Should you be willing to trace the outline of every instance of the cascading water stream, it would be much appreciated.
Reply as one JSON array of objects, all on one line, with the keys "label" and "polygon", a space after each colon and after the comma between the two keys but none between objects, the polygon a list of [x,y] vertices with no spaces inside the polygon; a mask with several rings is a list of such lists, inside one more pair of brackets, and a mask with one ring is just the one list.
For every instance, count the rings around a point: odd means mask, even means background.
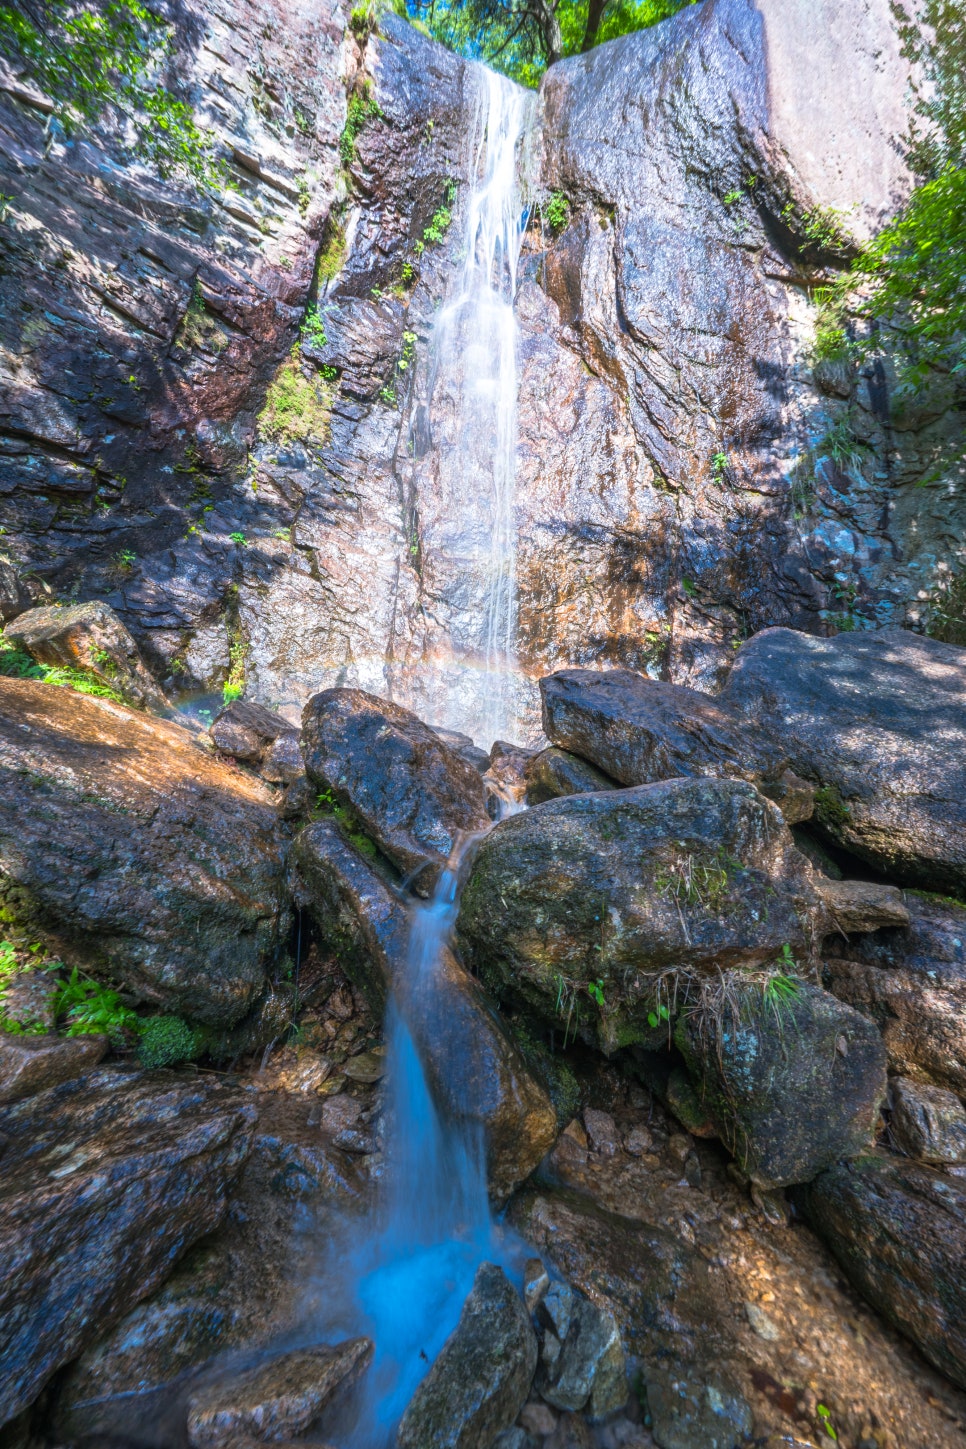
[{"label": "cascading water stream", "polygon": [[480,95],[474,166],[476,181],[467,208],[462,269],[433,331],[429,410],[432,436],[439,440],[429,464],[435,471],[439,513],[432,528],[439,578],[436,586],[450,605],[453,622],[427,688],[427,713],[438,724],[466,730],[487,745],[495,738],[515,738],[518,702],[515,489],[517,433],[518,331],[514,308],[519,257],[528,213],[521,173],[534,97],[505,78],[481,67],[477,73]]}]

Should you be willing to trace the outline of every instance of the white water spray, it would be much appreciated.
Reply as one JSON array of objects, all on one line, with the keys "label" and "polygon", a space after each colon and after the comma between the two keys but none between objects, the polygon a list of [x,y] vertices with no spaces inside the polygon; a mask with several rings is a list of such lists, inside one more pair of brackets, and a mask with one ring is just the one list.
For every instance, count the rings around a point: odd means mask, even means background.
[{"label": "white water spray", "polygon": [[435,515],[427,509],[425,537],[429,545],[429,587],[443,598],[449,618],[446,639],[433,641],[434,659],[426,686],[426,711],[436,723],[466,730],[487,746],[497,737],[514,738],[518,708],[515,485],[517,432],[518,332],[514,309],[518,263],[528,211],[521,179],[524,143],[533,109],[533,96],[497,74],[481,68],[473,190],[467,209],[463,264],[453,291],[441,312],[434,335],[429,412],[435,447],[430,463],[435,472]]}]

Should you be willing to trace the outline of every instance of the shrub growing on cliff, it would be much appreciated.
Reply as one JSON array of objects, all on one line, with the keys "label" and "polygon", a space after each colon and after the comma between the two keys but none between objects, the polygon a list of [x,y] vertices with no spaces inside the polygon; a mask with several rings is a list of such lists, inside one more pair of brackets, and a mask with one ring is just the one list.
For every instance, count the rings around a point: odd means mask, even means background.
[{"label": "shrub growing on cliff", "polygon": [[136,152],[154,163],[161,174],[180,173],[203,185],[224,184],[228,176],[226,164],[215,156],[213,137],[197,127],[190,107],[161,82],[172,51],[173,28],[137,0],[109,0],[104,5],[73,0],[18,0],[17,6],[0,6],[0,51],[58,107],[58,120],[69,134],[110,114],[132,139]]}]

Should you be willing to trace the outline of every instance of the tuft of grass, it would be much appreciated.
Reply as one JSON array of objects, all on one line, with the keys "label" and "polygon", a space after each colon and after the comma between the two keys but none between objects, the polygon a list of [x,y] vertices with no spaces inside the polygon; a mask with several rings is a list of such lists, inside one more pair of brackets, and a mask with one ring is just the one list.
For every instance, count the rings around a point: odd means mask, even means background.
[{"label": "tuft of grass", "polygon": [[122,704],[128,703],[124,696],[94,674],[70,667],[47,665],[34,660],[30,655],[14,646],[0,631],[0,676],[25,679],[36,679],[51,685],[70,688],[79,693],[109,699]]}]

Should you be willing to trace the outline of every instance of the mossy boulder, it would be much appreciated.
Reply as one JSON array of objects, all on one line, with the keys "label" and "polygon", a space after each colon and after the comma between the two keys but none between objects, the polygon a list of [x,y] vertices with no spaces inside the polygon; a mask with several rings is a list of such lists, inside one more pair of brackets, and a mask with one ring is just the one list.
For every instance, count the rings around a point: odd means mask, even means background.
[{"label": "mossy boulder", "polygon": [[866,1018],[814,985],[778,976],[763,982],[723,978],[704,998],[683,1011],[675,1029],[675,1042],[683,1054],[699,1102],[744,1173],[759,1186],[767,1188],[809,1181],[829,1165],[867,1150],[872,1143],[886,1091],[885,1048],[877,1030]]},{"label": "mossy boulder", "polygon": [[786,946],[799,957],[807,955],[809,927],[825,917],[806,861],[799,855],[777,809],[746,782],[697,778],[556,799],[499,823],[481,844],[463,894],[457,929],[457,943],[470,967],[498,997],[517,1003],[567,1036],[578,1035],[607,1051],[635,1043],[658,1045],[667,1039],[667,1002],[673,976],[761,966],[775,959]]}]

